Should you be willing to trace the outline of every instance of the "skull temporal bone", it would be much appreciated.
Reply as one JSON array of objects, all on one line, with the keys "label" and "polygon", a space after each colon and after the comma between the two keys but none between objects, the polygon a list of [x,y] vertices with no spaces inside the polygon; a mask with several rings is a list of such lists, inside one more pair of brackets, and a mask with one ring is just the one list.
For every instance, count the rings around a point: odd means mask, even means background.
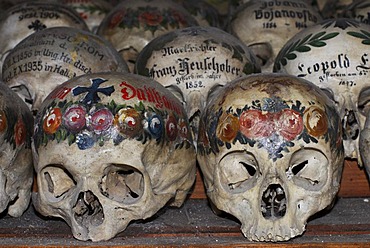
[{"label": "skull temporal bone", "polygon": [[218,96],[208,103],[201,118],[198,141],[198,161],[203,173],[208,196],[217,208],[233,215],[241,221],[243,234],[250,240],[263,241],[278,241],[287,240],[303,233],[308,217],[330,205],[338,191],[344,157],[340,130],[338,133],[338,115],[333,104],[318,88],[304,80],[293,77],[276,74],[259,74],[236,79],[220,91]]},{"label": "skull temporal bone", "polygon": [[[39,190],[34,196],[34,205],[39,213],[63,218],[71,226],[74,237],[81,240],[89,239],[96,241],[109,239],[125,229],[130,221],[148,218],[169,202],[175,206],[181,205],[195,179],[195,150],[192,144],[192,136],[188,129],[188,122],[184,111],[177,99],[159,84],[145,77],[132,74],[111,73],[87,74],[70,80],[56,88],[46,99],[36,120],[36,129],[34,137],[35,165]],[[70,89],[69,94],[64,93],[66,89]]]}]

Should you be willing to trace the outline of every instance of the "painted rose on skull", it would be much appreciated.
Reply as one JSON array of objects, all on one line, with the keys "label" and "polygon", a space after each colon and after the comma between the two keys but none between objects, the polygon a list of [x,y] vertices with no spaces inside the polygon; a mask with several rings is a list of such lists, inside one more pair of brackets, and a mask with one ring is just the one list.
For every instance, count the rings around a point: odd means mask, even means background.
[{"label": "painted rose on skull", "polygon": [[115,91],[114,86],[104,87],[99,86],[107,80],[99,78],[91,80],[92,86],[88,88],[77,86],[72,91],[73,96],[84,94],[86,95],[80,100],[75,102],[69,101],[52,101],[48,108],[46,108],[41,115],[42,121],[42,125],[35,127],[36,139],[35,143],[36,147],[47,144],[49,140],[55,140],[58,142],[68,140],[69,145],[76,143],[79,149],[83,150],[91,148],[96,144],[103,146],[105,142],[111,140],[116,146],[126,139],[135,139],[144,143],[148,140],[153,139],[159,142],[164,142],[168,141],[176,143],[176,147],[180,147],[184,145],[189,146],[192,142],[191,134],[188,130],[187,121],[176,114],[144,105],[141,101],[133,106],[124,104],[118,104],[113,100],[106,104],[101,103],[99,94],[110,95]]},{"label": "painted rose on skull", "polygon": [[[229,148],[238,141],[243,144],[248,144],[253,147],[256,143],[259,148],[263,148],[267,150],[270,159],[275,160],[282,157],[282,151],[288,151],[288,147],[293,147],[295,140],[303,139],[306,143],[313,142],[317,143],[317,138],[330,135],[328,120],[326,111],[318,107],[313,102],[309,107],[302,106],[301,102],[297,100],[296,103],[290,106],[284,101],[278,98],[265,98],[261,101],[257,100],[253,102],[251,106],[246,105],[243,109],[235,109],[230,108],[224,112],[220,109],[216,116],[211,117],[211,121],[207,133],[208,137],[216,136],[218,141],[217,144],[210,144],[217,153],[217,146],[225,145]],[[204,145],[209,141],[203,141]]]}]

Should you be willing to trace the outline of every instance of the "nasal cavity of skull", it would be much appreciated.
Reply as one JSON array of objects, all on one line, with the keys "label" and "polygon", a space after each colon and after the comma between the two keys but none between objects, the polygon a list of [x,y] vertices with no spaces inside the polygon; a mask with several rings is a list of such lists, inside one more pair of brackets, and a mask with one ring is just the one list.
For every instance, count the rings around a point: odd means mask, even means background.
[{"label": "nasal cavity of skull", "polygon": [[130,166],[124,165],[112,165],[106,169],[101,181],[100,186],[101,193],[105,196],[112,200],[123,203],[132,203],[138,200],[142,196],[144,189],[144,184],[143,175],[136,169]]},{"label": "nasal cavity of skull", "polygon": [[76,183],[76,181],[74,180],[72,175],[64,168],[56,166],[49,166],[44,169],[42,173],[44,181],[46,185],[47,191],[51,193],[52,194],[54,198],[60,198],[66,194],[69,190],[75,187]]},{"label": "nasal cavity of skull", "polygon": [[284,190],[280,184],[272,184],[267,187],[267,189],[263,192],[261,202],[261,210],[262,216],[266,219],[272,220],[279,219],[285,216],[287,207],[286,204],[286,196]]},{"label": "nasal cavity of skull", "polygon": [[90,225],[97,226],[103,223],[104,219],[104,215],[103,208],[97,197],[90,191],[85,191],[87,192],[80,192],[77,200],[76,203],[72,209],[74,213],[74,217],[75,219],[80,225],[89,227]]},{"label": "nasal cavity of skull", "polygon": [[359,134],[359,124],[354,111],[352,110],[345,109],[345,114],[342,120],[343,135],[343,139],[346,140],[355,140],[358,138]]}]

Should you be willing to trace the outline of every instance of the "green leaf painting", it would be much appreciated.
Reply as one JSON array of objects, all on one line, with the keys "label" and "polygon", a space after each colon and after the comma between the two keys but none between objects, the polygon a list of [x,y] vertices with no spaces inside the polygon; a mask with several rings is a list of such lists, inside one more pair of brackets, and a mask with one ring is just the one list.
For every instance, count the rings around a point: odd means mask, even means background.
[{"label": "green leaf painting", "polygon": [[360,30],[360,32],[349,31],[348,34],[354,37],[362,39],[362,44],[366,45],[370,45],[370,32],[364,30]]},{"label": "green leaf painting", "polygon": [[311,51],[312,47],[323,47],[327,45],[326,41],[331,39],[335,37],[339,34],[339,32],[335,32],[329,33],[323,31],[316,34],[310,34],[303,38],[304,39],[299,39],[296,41],[287,46],[286,48],[281,51],[277,57],[275,66],[274,70],[278,72],[281,68],[281,65],[285,66],[288,62],[288,60],[293,60],[297,58],[296,52],[297,53],[303,53]]}]

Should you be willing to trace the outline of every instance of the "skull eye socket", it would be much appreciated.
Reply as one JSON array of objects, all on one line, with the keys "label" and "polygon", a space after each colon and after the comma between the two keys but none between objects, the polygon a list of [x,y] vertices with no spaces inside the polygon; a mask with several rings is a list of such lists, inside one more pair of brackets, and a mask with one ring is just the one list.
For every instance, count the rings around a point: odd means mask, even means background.
[{"label": "skull eye socket", "polygon": [[130,166],[126,165],[109,165],[105,170],[104,175],[101,180],[100,187],[101,193],[108,198],[115,201],[128,204],[133,203],[140,199],[143,194],[144,190],[144,179],[142,173],[136,169]]},{"label": "skull eye socket", "polygon": [[297,186],[313,191],[321,189],[325,184],[327,180],[328,174],[328,170],[329,162],[326,156],[321,152],[317,150],[313,149],[301,149],[293,154],[290,162],[290,166],[287,168],[286,173],[288,180],[292,180]]},{"label": "skull eye socket", "polygon": [[33,105],[33,98],[31,93],[29,89],[24,85],[23,84],[19,85],[10,87],[12,90],[13,91],[20,96],[21,99],[27,104],[31,106]]},{"label": "skull eye socket", "polygon": [[269,61],[269,60],[273,59],[273,50],[270,44],[268,43],[253,43],[255,44],[251,44],[248,46],[256,56],[261,67],[267,65]]},{"label": "skull eye socket", "polygon": [[52,165],[44,168],[41,172],[42,180],[41,185],[45,192],[49,192],[52,196],[53,200],[58,200],[56,201],[62,200],[69,191],[76,186],[76,182],[73,177],[66,169],[61,166],[56,165]]},{"label": "skull eye socket", "polygon": [[369,112],[370,108],[370,88],[365,88],[367,89],[362,90],[360,94],[359,95],[358,102],[358,106],[359,112],[365,116],[367,116]]},{"label": "skull eye socket", "polygon": [[226,154],[219,162],[220,176],[221,183],[224,189],[232,193],[239,193],[244,192],[249,189],[255,186],[257,179],[260,175],[258,164],[255,158],[252,154],[241,151],[239,152],[234,152]]}]

